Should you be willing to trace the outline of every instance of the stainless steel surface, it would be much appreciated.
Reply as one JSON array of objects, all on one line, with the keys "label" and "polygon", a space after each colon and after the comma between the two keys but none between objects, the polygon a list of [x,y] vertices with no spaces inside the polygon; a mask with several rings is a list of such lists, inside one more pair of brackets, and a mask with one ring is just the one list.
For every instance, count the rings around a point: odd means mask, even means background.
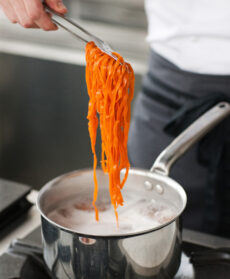
[{"label": "stainless steel surface", "polygon": [[211,249],[226,248],[230,248],[230,240],[226,238],[216,236],[204,233],[186,229],[183,229],[183,242],[189,243],[189,244],[198,246],[202,247],[206,247]]},{"label": "stainless steel surface", "polygon": [[[89,19],[97,21],[105,22],[112,25],[124,26],[128,26],[138,28],[147,28],[146,18],[144,8],[144,0],[115,0],[117,1],[109,0],[77,0],[78,6],[76,9],[71,9],[71,12],[77,15],[81,18]],[[76,7],[76,3],[74,6]]]},{"label": "stainless steel surface", "polygon": [[[102,1],[98,7],[96,2],[92,1],[94,6],[91,5],[90,1],[79,1],[72,0],[64,2],[68,9],[68,16],[78,22],[82,26],[107,42],[131,64],[136,74],[144,74],[147,70],[147,62],[149,50],[148,44],[146,40],[147,30],[146,25],[139,28],[139,20],[145,20],[145,15],[143,7],[143,0],[139,1],[118,1]],[[25,29],[19,25],[11,24],[0,10],[0,52],[48,60],[80,65],[85,65],[85,56],[83,44],[61,28],[54,32],[44,32],[43,30]],[[86,10],[96,16],[99,12],[103,16],[107,18],[106,20],[97,20],[91,15],[87,18],[83,16],[79,17]],[[82,5],[87,6],[87,9],[83,8]],[[107,23],[112,20],[112,24]]]},{"label": "stainless steel surface", "polygon": [[[83,196],[86,201],[92,200],[92,194],[94,189],[93,170],[89,169],[80,170],[65,174],[50,181],[40,190],[37,204],[41,215],[51,223],[57,226],[61,229],[68,231],[71,233],[78,233],[82,235],[93,237],[103,237],[107,238],[112,237],[124,237],[147,233],[161,228],[168,225],[177,219],[184,209],[187,201],[184,189],[175,181],[168,177],[163,176],[156,173],[152,173],[147,170],[136,169],[132,168],[129,173],[129,175],[124,188],[122,191],[123,195],[137,191],[139,196],[144,199],[150,200],[154,200],[157,202],[166,202],[170,203],[176,211],[173,218],[171,218],[158,226],[154,225],[154,228],[146,229],[147,230],[140,229],[134,232],[116,232],[109,234],[105,231],[100,233],[92,232],[83,233],[80,231],[63,226],[51,220],[47,215],[59,204],[71,197]],[[108,175],[98,168],[97,171],[97,177],[99,188],[98,197],[106,197],[109,195],[108,186],[109,181],[108,179]],[[164,195],[159,194],[153,186],[153,190],[146,189],[144,182],[147,178],[154,186],[160,184],[164,189]],[[115,216],[112,215],[115,225]],[[130,207],[126,201],[126,207]]]},{"label": "stainless steel surface", "polygon": [[[8,21],[0,11],[0,63],[3,70],[0,79],[0,171],[1,177],[29,184],[35,189],[39,189],[47,181],[61,173],[76,169],[88,167],[92,165],[90,146],[88,136],[86,115],[88,98],[85,86],[85,53],[81,43],[76,40],[61,28],[54,32],[46,32],[39,30],[25,29]],[[141,82],[141,76],[147,69],[148,46],[145,40],[146,30],[126,27],[111,26],[106,24],[92,21],[80,20],[80,24],[107,41],[130,62],[135,72],[135,93],[139,90]],[[70,6],[71,18],[77,9],[75,1],[67,1]]]},{"label": "stainless steel surface", "polygon": [[132,237],[114,238],[90,238],[94,240],[90,245],[83,242],[81,236],[62,230],[42,217],[42,233],[44,252],[44,258],[46,263],[54,278],[63,279],[71,278],[92,279],[133,278],[132,279],[156,278],[154,279],[171,278],[176,272],[180,263],[180,258],[181,234],[178,228],[178,222],[174,222],[160,230],[145,234]]},{"label": "stainless steel surface", "polygon": [[[117,57],[112,53],[113,51],[107,42],[104,41],[99,38],[95,35],[91,33],[73,20],[69,18],[64,15],[58,13],[51,9],[45,4],[44,3],[45,8],[56,18],[52,18],[52,21],[59,26],[68,32],[72,35],[79,40],[83,41],[85,43],[92,41],[105,53],[107,54],[116,60],[117,60]],[[72,28],[77,29],[77,31],[72,30],[68,27],[68,23]],[[79,35],[80,30],[84,35]]]},{"label": "stainless steel surface", "polygon": [[[163,183],[165,190],[164,195],[164,199],[172,199],[172,202],[177,206],[178,210],[175,220],[163,224],[157,228],[132,234],[122,233],[119,235],[99,235],[95,236],[93,232],[84,235],[63,227],[55,223],[48,218],[47,214],[52,207],[58,202],[69,196],[81,195],[83,188],[90,196],[93,191],[93,170],[77,171],[57,178],[50,182],[41,190],[38,200],[38,207],[42,215],[42,234],[44,250],[44,258],[49,269],[53,275],[60,279],[71,278],[97,279],[118,278],[171,278],[176,272],[180,263],[180,258],[181,232],[179,228],[179,221],[178,217],[185,207],[186,201],[186,196],[183,189],[175,181],[147,171],[132,169],[129,175],[124,191],[132,191],[136,188],[145,193],[148,198],[157,198],[162,199],[162,196],[154,191],[145,190],[144,182],[146,178],[151,179],[152,183]],[[98,170],[98,182],[100,186],[99,196],[107,190],[107,182],[108,177],[100,170]]]},{"label": "stainless steel surface", "polygon": [[[3,70],[0,79],[0,171],[1,177],[29,184],[37,190],[47,181],[61,173],[76,169],[90,167],[92,163],[86,116],[88,97],[85,84],[85,53],[81,43],[76,40],[61,28],[54,32],[45,32],[41,30],[25,29],[9,22],[0,11],[0,63]],[[78,20],[79,23],[109,43],[130,62],[135,72],[135,95],[140,90],[142,74],[147,70],[148,44],[145,40],[146,30],[127,27],[112,26],[107,24],[88,20]],[[78,1],[66,1],[72,18],[78,10]]]},{"label": "stainless steel surface", "polygon": [[72,31],[62,24],[57,20],[56,20],[52,18],[52,20],[55,24],[59,26],[65,30],[78,39],[84,42],[84,43],[88,43],[90,41],[88,41],[82,37],[77,34],[77,33]]},{"label": "stainless steel surface", "polygon": [[223,102],[218,104],[203,115],[199,118],[182,133],[163,151],[159,155],[153,165],[151,169],[152,172],[157,172],[167,176],[169,175],[170,169],[174,162],[179,158],[195,143],[201,138],[205,135],[225,118],[230,115],[230,104]]},{"label": "stainless steel surface", "polygon": [[[86,118],[87,114],[88,96],[85,81],[85,70],[84,66],[13,55],[8,55],[0,53],[0,63],[3,70],[0,79],[0,173],[1,177],[11,180],[21,182],[30,185],[35,189],[39,189],[48,181],[62,173],[65,173],[71,170],[83,168],[87,168],[92,166],[92,159]],[[135,86],[135,93],[136,95],[141,85],[141,76],[136,73]],[[97,146],[99,152],[100,148],[99,143]]]},{"label": "stainless steel surface", "polygon": [[[93,170],[77,171],[57,178],[47,184],[40,192],[38,199],[38,208],[42,216],[42,232],[44,247],[44,256],[46,263],[52,274],[58,278],[141,278],[172,278],[177,270],[180,262],[180,256],[181,232],[179,228],[179,216],[182,212],[186,204],[186,195],[182,187],[176,182],[167,176],[171,165],[194,143],[229,114],[229,104],[225,103],[221,103],[210,110],[204,116],[200,118],[173,142],[179,142],[175,149],[170,145],[163,153],[165,158],[170,158],[169,162],[163,170],[167,170],[163,173],[155,171],[147,171],[135,169],[131,169],[129,175],[126,185],[123,191],[132,191],[135,189],[145,193],[148,198],[155,197],[158,201],[162,198],[174,203],[177,207],[177,214],[172,222],[166,222],[160,226],[148,231],[140,231],[134,235],[125,233],[118,235],[99,235],[95,236],[93,231],[84,235],[61,226],[50,220],[47,216],[50,209],[58,201],[63,201],[66,196],[81,195],[82,189],[88,193],[93,193]],[[102,171],[99,171],[98,184],[100,185],[99,196],[105,191],[107,183],[106,184],[105,175]],[[164,191],[159,191],[157,184],[162,187]]]}]

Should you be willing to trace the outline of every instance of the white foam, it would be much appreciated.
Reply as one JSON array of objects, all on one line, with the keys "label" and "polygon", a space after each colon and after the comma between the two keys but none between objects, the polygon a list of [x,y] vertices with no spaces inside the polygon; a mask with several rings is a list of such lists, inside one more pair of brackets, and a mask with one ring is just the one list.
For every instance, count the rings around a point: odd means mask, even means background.
[{"label": "white foam", "polygon": [[173,219],[176,215],[176,208],[162,200],[158,201],[144,197],[140,197],[140,193],[131,192],[123,196],[125,201],[124,206],[120,206],[118,209],[119,219],[119,227],[117,227],[116,221],[113,208],[110,203],[109,198],[102,198],[98,201],[99,215],[99,223],[95,219],[94,209],[92,205],[92,201],[88,194],[83,194],[75,198],[70,198],[65,200],[58,204],[53,206],[54,209],[50,211],[47,215],[51,220],[60,225],[67,228],[80,233],[94,235],[116,235],[128,233],[137,233],[143,231],[152,229]]}]

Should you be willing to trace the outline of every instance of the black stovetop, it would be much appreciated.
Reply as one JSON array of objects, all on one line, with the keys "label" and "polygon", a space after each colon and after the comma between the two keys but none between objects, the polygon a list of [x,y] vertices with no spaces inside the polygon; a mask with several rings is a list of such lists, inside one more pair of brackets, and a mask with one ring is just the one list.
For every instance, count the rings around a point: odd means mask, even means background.
[{"label": "black stovetop", "polygon": [[25,215],[32,205],[26,198],[26,197],[31,190],[29,186],[23,184],[10,181],[0,178],[0,236],[1,238],[8,234],[10,230],[12,230],[19,225]]},{"label": "black stovetop", "polygon": [[[182,246],[183,250],[182,260],[180,268],[174,279],[225,279],[230,278],[230,248],[224,248],[229,241],[229,247],[230,247],[230,240],[213,237],[209,235],[201,234],[187,230],[185,230],[183,244]],[[52,279],[47,271],[42,257],[42,253],[40,228],[38,228],[27,236],[27,237],[21,240],[16,240],[12,242],[9,248],[0,258],[0,279]],[[213,249],[215,245],[222,246],[223,249]]]}]

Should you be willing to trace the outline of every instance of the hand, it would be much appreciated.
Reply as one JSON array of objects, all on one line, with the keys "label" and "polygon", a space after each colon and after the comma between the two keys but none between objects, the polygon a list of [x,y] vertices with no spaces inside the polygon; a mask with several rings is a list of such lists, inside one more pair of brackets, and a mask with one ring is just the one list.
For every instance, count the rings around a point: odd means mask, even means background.
[{"label": "hand", "polygon": [[[57,26],[53,23],[51,19],[51,15],[47,12],[45,10],[41,1],[42,0],[0,0],[0,6],[5,14],[12,23],[18,23],[22,26],[26,28],[40,28],[47,31],[50,30],[56,30]],[[61,0],[46,0],[45,2],[50,8],[59,13],[63,14],[67,12],[67,10]]]}]

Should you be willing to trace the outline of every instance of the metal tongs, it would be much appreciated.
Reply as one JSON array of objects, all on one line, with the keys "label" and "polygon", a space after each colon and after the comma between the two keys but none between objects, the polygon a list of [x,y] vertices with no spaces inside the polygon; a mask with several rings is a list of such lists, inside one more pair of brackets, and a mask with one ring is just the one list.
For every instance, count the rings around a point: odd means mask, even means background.
[{"label": "metal tongs", "polygon": [[[53,15],[57,17],[58,18],[56,19],[52,18],[52,21],[57,25],[68,32],[76,38],[84,42],[84,43],[88,43],[89,41],[93,41],[101,50],[116,60],[119,59],[113,54],[113,50],[112,49],[107,42],[104,41],[99,38],[91,33],[69,18],[68,18],[63,15],[56,12],[50,8],[44,2],[43,4],[44,6],[46,10],[47,10]],[[79,31],[79,30],[87,36],[88,36],[88,39],[86,39],[75,32],[71,30],[63,24],[67,24],[66,23],[71,25],[73,27],[78,29],[78,33]],[[60,18],[62,22],[62,24],[58,19],[59,18]]]}]

